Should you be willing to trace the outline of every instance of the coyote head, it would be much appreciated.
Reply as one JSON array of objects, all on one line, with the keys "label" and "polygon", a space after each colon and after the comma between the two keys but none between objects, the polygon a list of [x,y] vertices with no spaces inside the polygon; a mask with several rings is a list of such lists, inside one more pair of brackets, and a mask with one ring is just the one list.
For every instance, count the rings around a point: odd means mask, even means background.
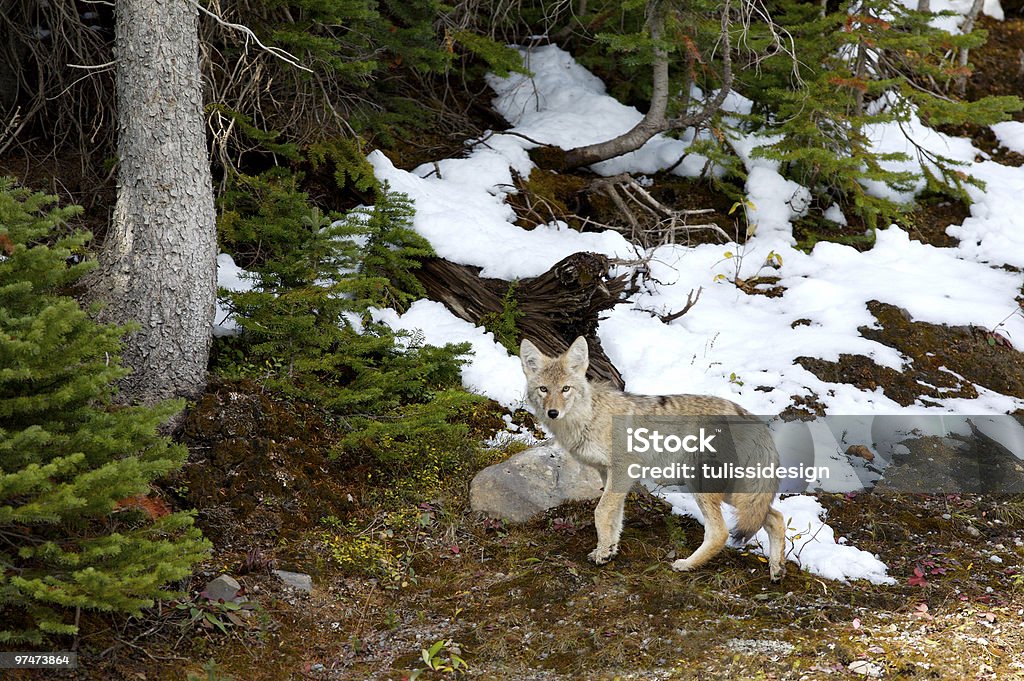
[{"label": "coyote head", "polygon": [[590,387],[585,375],[589,364],[589,353],[586,338],[578,337],[564,354],[554,358],[545,356],[531,341],[523,339],[520,350],[520,357],[528,386],[527,398],[539,417],[553,420],[564,418],[577,406],[588,401],[590,396]]}]

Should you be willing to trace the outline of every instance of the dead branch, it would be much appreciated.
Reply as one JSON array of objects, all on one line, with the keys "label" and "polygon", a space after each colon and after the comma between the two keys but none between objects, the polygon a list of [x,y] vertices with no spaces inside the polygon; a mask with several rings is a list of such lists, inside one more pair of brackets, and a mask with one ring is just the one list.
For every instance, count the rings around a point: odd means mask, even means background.
[{"label": "dead branch", "polygon": [[[730,25],[730,1],[726,0],[721,11],[722,69],[722,82],[719,91],[699,109],[671,118],[667,116],[669,96],[671,90],[669,74],[669,55],[662,41],[665,18],[661,0],[648,0],[645,11],[648,29],[653,43],[652,90],[650,105],[643,119],[630,130],[610,140],[568,150],[561,159],[561,169],[587,166],[637,150],[656,134],[670,130],[700,125],[706,121],[720,109],[731,89],[733,80],[731,56]],[[681,89],[685,94],[689,92],[691,83],[687,82]]]},{"label": "dead branch", "polygon": [[[109,64],[111,56],[112,34],[99,20],[82,20],[75,2],[36,2],[32,0],[11,0],[0,14],[0,117],[11,119],[17,117],[16,125],[9,127],[0,141],[0,153],[4,153],[14,145],[21,145],[28,156],[32,133],[41,134],[47,146],[34,145],[31,151],[40,151],[48,157],[73,147],[84,157],[106,154],[113,146],[113,87]],[[85,78],[79,73],[83,69],[89,69]]]},{"label": "dead branch", "polygon": [[[690,233],[698,231],[713,231],[727,243],[730,239],[729,235],[716,223],[689,224],[688,218],[715,213],[714,209],[691,209],[679,210],[668,207],[656,199],[627,173],[594,180],[586,191],[601,192],[610,198],[627,223],[626,227],[612,225],[608,226],[618,231],[635,243],[646,248],[675,243],[687,239]],[[645,219],[641,221],[631,206],[635,207],[643,212]]]},{"label": "dead branch", "polygon": [[658,313],[651,309],[641,308],[641,311],[647,312],[653,316],[657,316],[662,322],[668,324],[677,319],[683,316],[697,303],[702,292],[703,288],[699,287],[696,291],[691,290],[687,295],[687,301],[683,308],[673,313]]},{"label": "dead branch", "polygon": [[703,289],[699,287],[694,296],[694,292],[692,289],[687,295],[687,301],[684,307],[680,310],[674,313],[658,316],[662,321],[667,324],[685,315],[698,301]]},{"label": "dead branch", "polygon": [[278,47],[265,45],[250,28],[241,24],[228,21],[218,14],[209,10],[194,0],[189,2],[202,13],[210,17],[219,24],[242,34],[245,38],[246,47],[251,39],[260,49],[293,67],[313,74],[313,70],[301,64],[295,56]]}]

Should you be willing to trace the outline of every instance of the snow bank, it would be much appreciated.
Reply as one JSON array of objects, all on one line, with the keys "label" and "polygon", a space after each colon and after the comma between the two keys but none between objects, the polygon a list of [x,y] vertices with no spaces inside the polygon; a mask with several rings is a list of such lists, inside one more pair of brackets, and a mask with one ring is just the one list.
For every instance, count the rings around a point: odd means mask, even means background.
[{"label": "snow bank", "polygon": [[522,164],[525,153],[522,148],[504,145],[502,153],[490,148],[479,148],[463,159],[448,159],[440,163],[441,175],[421,176],[415,173],[397,169],[383,153],[376,151],[367,156],[378,178],[389,182],[392,189],[406,193],[416,204],[414,228],[428,239],[439,256],[460,264],[480,266],[482,276],[507,279],[540,275],[564,257],[580,251],[600,252],[613,257],[628,258],[635,255],[635,249],[618,232],[580,233],[561,223],[540,226],[529,232],[514,224],[515,214],[505,200],[506,194],[513,190],[511,170],[518,163]]},{"label": "snow bank", "polygon": [[504,348],[494,340],[493,334],[454,316],[440,302],[420,300],[414,303],[402,316],[392,309],[379,310],[374,315],[374,320],[386,324],[393,329],[414,332],[421,332],[426,343],[436,346],[452,343],[469,342],[472,346],[472,360],[462,368],[463,384],[467,389],[486,396],[511,409],[522,407],[526,387],[525,378],[518,358],[510,356]]},{"label": "snow bank", "polygon": [[1016,121],[1008,121],[997,123],[990,126],[993,132],[1002,146],[1012,151],[1019,153],[1024,153],[1024,123]]}]

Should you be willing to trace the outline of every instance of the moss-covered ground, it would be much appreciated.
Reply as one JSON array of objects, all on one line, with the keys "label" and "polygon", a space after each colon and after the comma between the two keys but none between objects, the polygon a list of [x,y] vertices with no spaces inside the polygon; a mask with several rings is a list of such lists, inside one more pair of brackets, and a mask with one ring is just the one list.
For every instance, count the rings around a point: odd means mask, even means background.
[{"label": "moss-covered ground", "polygon": [[[585,561],[595,541],[591,501],[563,505],[521,527],[481,518],[467,506],[469,475],[415,495],[372,482],[361,467],[343,469],[328,458],[331,424],[311,408],[265,396],[251,382],[213,385],[183,426],[194,457],[168,494],[199,509],[199,521],[217,548],[185,588],[193,604],[206,581],[224,572],[237,576],[251,601],[251,613],[234,621],[212,606],[227,631],[193,622],[173,601],[126,623],[88,616],[88,635],[79,640],[80,671],[50,678],[107,679],[209,679],[204,663],[215,661],[213,678],[245,680],[326,679],[449,679],[805,679],[858,677],[851,667],[906,679],[1024,678],[1024,499],[1014,497],[869,494],[821,496],[836,532],[886,561],[897,584],[839,583],[794,568],[780,584],[772,584],[760,557],[730,548],[697,573],[679,574],[669,569],[670,560],[698,546],[703,530],[695,521],[676,517],[649,495],[630,498],[620,557],[600,568]],[[269,570],[274,567],[310,573],[316,585],[310,595],[291,593]],[[499,427],[498,408],[477,413],[478,436]],[[508,455],[509,450],[482,451],[477,467]],[[454,655],[466,661],[469,670],[444,671]],[[428,669],[422,653],[440,641],[441,646]],[[248,442],[247,456],[231,458],[242,442]]]}]

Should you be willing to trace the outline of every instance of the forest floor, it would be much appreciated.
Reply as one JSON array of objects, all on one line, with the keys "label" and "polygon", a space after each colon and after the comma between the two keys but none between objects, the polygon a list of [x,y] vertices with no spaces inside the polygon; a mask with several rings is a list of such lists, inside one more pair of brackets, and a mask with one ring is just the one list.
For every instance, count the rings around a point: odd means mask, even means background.
[{"label": "forest floor", "polygon": [[[686,554],[700,543],[703,527],[646,496],[630,497],[620,556],[610,565],[595,568],[585,558],[595,542],[591,501],[565,504],[522,526],[482,519],[468,508],[468,486],[475,469],[507,457],[511,449],[485,450],[474,468],[444,481],[417,506],[406,505],[400,492],[370,482],[368,468],[342,469],[327,456],[337,432],[330,418],[312,406],[278,400],[251,383],[215,381],[190,414],[179,437],[191,448],[190,462],[165,491],[183,507],[197,508],[200,526],[215,545],[211,558],[181,588],[189,597],[126,621],[95,615],[84,616],[77,672],[13,673],[2,678],[280,680],[477,678],[503,680],[904,678],[909,679],[1024,679],[1024,500],[1018,497],[889,494],[821,495],[834,531],[886,562],[896,585],[834,582],[789,567],[785,580],[773,585],[759,556],[729,549],[700,571],[680,575],[667,567],[674,556]],[[1024,48],[1024,20],[983,21],[991,41],[971,56],[979,68],[972,85],[978,93],[1020,94],[1019,77],[1009,69]],[[946,246],[945,227],[964,218],[966,209],[946,203],[920,208],[912,237]],[[245,613],[231,612],[199,596],[207,581],[225,572],[238,578],[250,600]],[[991,360],[991,343],[960,344],[964,365],[988,365],[993,377],[1021,375],[1019,352]],[[865,377],[857,367],[838,368],[828,380],[872,382],[897,396],[903,388],[898,373]],[[270,573],[272,567],[309,573],[315,584],[310,594],[292,592]],[[499,406],[475,414],[474,433],[483,439],[504,427]],[[988,129],[973,132],[978,147],[998,152]],[[921,351],[947,353],[949,337],[929,336],[939,346]],[[1022,159],[1003,150],[999,162],[1017,166]],[[458,656],[468,666],[450,670]]]},{"label": "forest floor", "polygon": [[[197,622],[173,603],[113,629],[105,618],[87,618],[89,634],[80,638],[81,670],[52,678],[103,679],[227,679],[245,680],[322,679],[438,679],[808,679],[872,677],[919,679],[1024,679],[1024,500],[1018,497],[888,494],[820,495],[830,526],[859,548],[878,554],[898,583],[890,585],[825,580],[793,567],[781,583],[772,584],[762,558],[730,548],[699,572],[673,573],[668,563],[699,545],[703,530],[696,521],[677,517],[648,495],[630,497],[620,556],[606,567],[592,566],[585,558],[595,542],[591,502],[567,503],[522,526],[482,519],[468,508],[469,475],[446,481],[426,503],[402,504],[390,489],[367,483],[367,470],[339,471],[328,458],[330,425],[317,411],[262,395],[254,383],[215,383],[185,424],[184,437],[194,456],[173,487],[185,502],[198,508],[200,523],[216,550],[186,586],[190,605],[214,613],[227,630]],[[225,572],[238,577],[254,609],[236,624],[198,595],[207,581]],[[293,592],[269,572],[272,567],[312,574],[315,586],[310,594]],[[443,671],[454,652],[469,665],[465,674]],[[440,643],[435,670],[429,669],[422,652]],[[505,457],[506,451],[483,452],[479,465]],[[502,410],[478,414],[482,429]],[[203,671],[211,659],[217,671]]]}]

